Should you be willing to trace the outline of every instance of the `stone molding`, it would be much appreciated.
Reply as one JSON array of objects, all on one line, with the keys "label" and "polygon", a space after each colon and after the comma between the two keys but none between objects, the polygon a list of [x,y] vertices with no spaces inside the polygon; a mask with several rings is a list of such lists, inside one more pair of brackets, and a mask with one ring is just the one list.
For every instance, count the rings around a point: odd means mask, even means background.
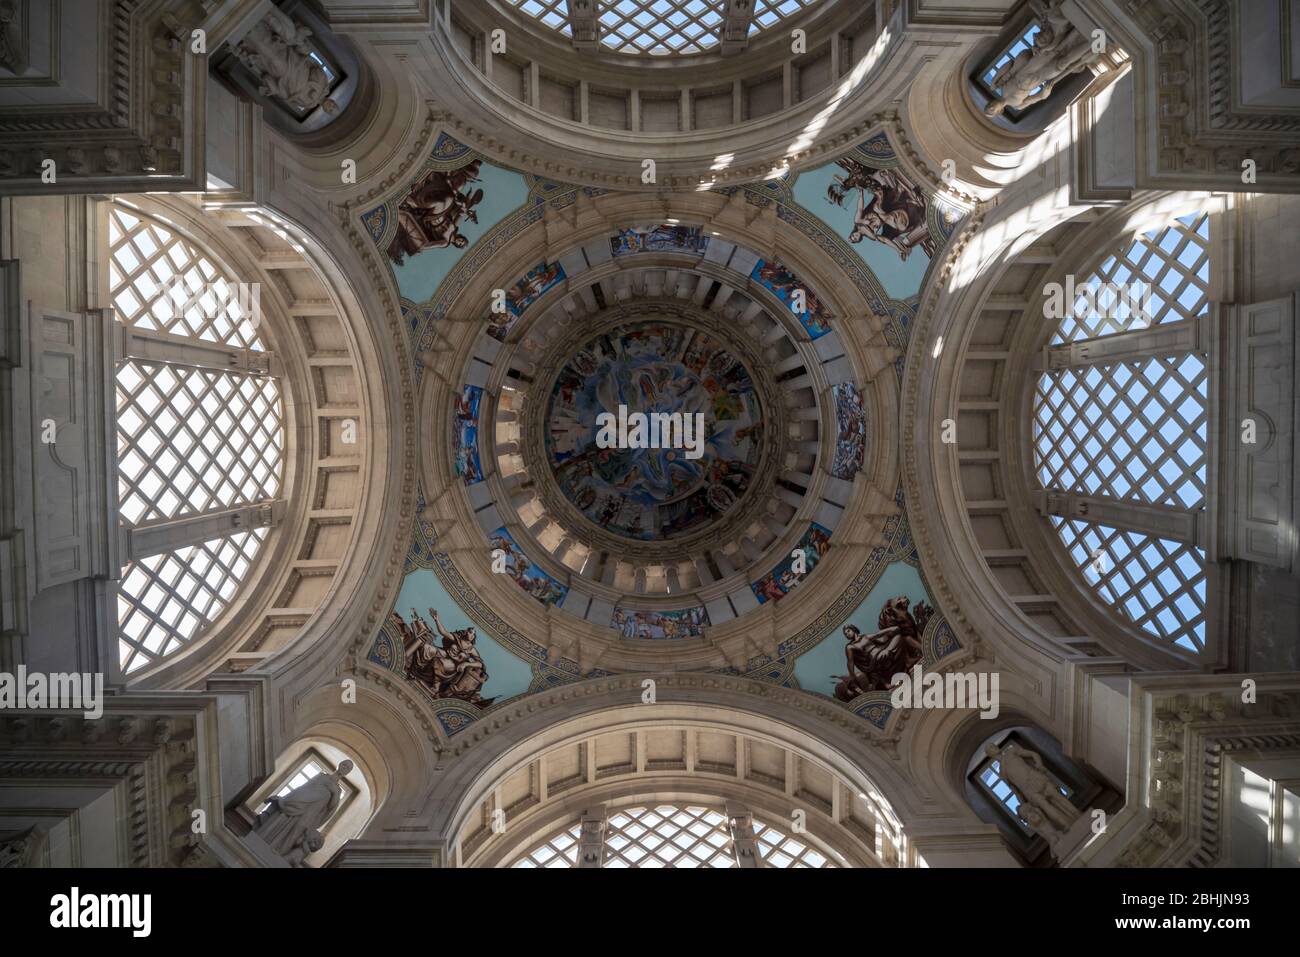
[{"label": "stone molding", "polygon": [[[0,107],[0,193],[19,195],[61,193],[201,190],[206,186],[204,146],[207,57],[190,53],[191,29],[205,25],[214,0],[108,0],[100,4],[98,64],[100,100],[62,106],[21,105],[15,101]],[[58,176],[54,183],[42,182],[42,161],[54,159]]]}]

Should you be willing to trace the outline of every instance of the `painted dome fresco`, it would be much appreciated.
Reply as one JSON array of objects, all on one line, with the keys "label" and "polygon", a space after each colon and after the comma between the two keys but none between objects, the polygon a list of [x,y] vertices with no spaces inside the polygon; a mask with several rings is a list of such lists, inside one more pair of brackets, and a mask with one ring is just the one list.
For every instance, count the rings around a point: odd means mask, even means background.
[{"label": "painted dome fresco", "polygon": [[[898,867],[1256,868],[1300,865],[1300,230],[1300,1],[1177,0],[0,0],[0,795],[0,876],[12,865],[219,868]],[[1081,910],[1109,924],[1112,905]]]},{"label": "painted dome fresco", "polygon": [[[763,411],[749,370],[730,350],[707,334],[683,325],[644,322],[618,327],[587,342],[559,372],[552,390],[547,417],[546,452],[561,492],[587,519],[615,533],[642,540],[674,539],[705,529],[731,509],[748,489],[762,453]],[[624,410],[623,418],[646,432],[639,443],[634,433],[623,448],[602,447],[601,419],[617,428],[615,411]],[[678,442],[679,429],[688,441]]]}]

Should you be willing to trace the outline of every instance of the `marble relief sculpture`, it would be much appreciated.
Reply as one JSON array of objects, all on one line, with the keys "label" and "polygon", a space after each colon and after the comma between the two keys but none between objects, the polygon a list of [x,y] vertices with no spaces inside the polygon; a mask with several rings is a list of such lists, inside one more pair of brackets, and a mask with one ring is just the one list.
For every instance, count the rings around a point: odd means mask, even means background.
[{"label": "marble relief sculpture", "polygon": [[1063,0],[1029,0],[1039,22],[1039,32],[1032,38],[1030,46],[1019,53],[995,74],[989,85],[1001,93],[987,105],[984,111],[990,117],[1000,116],[1008,109],[1021,110],[1047,99],[1061,80],[1090,66],[1102,55],[1093,51],[1091,38],[1082,35],[1070,20],[1060,12]]},{"label": "marble relief sculpture", "polygon": [[264,96],[273,96],[283,101],[295,112],[301,115],[319,107],[332,114],[337,110],[337,105],[328,96],[331,80],[325,69],[312,55],[314,51],[308,40],[312,35],[309,28],[297,24],[281,10],[273,9],[234,46],[234,54],[259,80],[259,92]]},{"label": "marble relief sculpture", "polygon": [[898,596],[887,601],[880,613],[877,632],[866,634],[857,625],[847,624],[844,628],[847,674],[830,676],[837,682],[833,693],[838,700],[847,702],[868,691],[889,689],[894,675],[907,672],[923,658],[923,647],[921,641],[926,625],[933,614],[933,608],[922,599],[909,611],[908,596]]},{"label": "marble relief sculpture", "polygon": [[439,646],[434,639],[434,632],[413,607],[409,624],[396,612],[392,613],[392,623],[402,637],[407,677],[417,682],[435,698],[457,698],[481,707],[488,707],[496,699],[482,697],[480,693],[489,676],[482,657],[476,646],[476,633],[473,627],[450,631],[442,627],[437,610],[429,609],[434,628],[443,641]]},{"label": "marble relief sculpture", "polygon": [[479,181],[481,161],[475,159],[455,171],[430,170],[397,205],[397,231],[388,248],[388,255],[395,264],[402,265],[406,258],[427,249],[465,248],[470,240],[460,230],[463,223],[478,223],[475,207],[484,199],[484,190],[480,188],[471,191],[470,185]]},{"label": "marble relief sculpture", "polygon": [[274,796],[269,799],[267,809],[259,816],[254,832],[293,866],[304,867],[306,857],[323,846],[324,841],[321,829],[337,809],[342,796],[341,781],[354,768],[351,760],[343,760],[334,773],[317,775],[283,796]]}]

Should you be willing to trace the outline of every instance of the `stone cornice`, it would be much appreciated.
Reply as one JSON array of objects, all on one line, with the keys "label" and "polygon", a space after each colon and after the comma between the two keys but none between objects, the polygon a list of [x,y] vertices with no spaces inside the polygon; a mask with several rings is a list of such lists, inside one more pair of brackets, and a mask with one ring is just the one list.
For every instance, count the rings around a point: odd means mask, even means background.
[{"label": "stone cornice", "polygon": [[[115,0],[99,3],[99,100],[54,107],[39,105],[0,107],[0,194],[28,194],[202,190],[206,187],[205,126],[206,55],[190,53],[191,30],[206,23],[208,4],[195,0]],[[47,158],[56,161],[57,180],[44,182],[42,164]],[[90,25],[87,34],[98,32]]]}]

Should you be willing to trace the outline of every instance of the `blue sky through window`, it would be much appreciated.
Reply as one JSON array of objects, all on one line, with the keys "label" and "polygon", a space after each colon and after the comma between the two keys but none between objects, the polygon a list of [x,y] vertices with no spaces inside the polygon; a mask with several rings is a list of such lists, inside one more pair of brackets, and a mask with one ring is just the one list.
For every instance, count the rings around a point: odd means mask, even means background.
[{"label": "blue sky through window", "polygon": [[[1032,429],[1036,473],[1041,487],[1193,511],[1204,506],[1207,485],[1208,403],[1209,370],[1202,354],[1184,353],[1045,371],[1037,381]],[[1209,311],[1209,216],[1198,211],[1137,236],[1105,261],[1077,289],[1092,289],[1092,295],[1078,295],[1051,340],[1056,345],[1115,335],[1155,324],[1191,320]],[[1203,550],[1182,543],[1108,526],[1052,518],[1073,561],[1089,585],[1144,632],[1194,653],[1204,647],[1206,587]],[[1135,290],[1126,299],[1122,286],[1143,283],[1151,295]]]}]

